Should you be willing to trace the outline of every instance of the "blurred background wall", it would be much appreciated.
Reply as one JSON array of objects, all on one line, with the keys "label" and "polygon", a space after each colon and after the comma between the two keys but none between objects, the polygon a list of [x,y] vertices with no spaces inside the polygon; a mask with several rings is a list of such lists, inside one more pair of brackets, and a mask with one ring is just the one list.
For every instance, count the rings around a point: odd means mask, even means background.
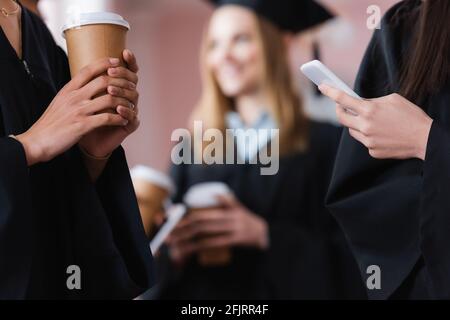
[{"label": "blurred background wall", "polygon": [[[61,36],[61,28],[68,13],[78,10],[87,12],[91,11],[108,10],[119,13],[129,21],[132,27],[128,40],[128,45],[137,55],[141,67],[139,88],[141,95],[140,105],[142,126],[125,144],[130,165],[143,164],[163,170],[167,169],[170,160],[171,134],[174,129],[184,127],[188,116],[199,96],[201,87],[198,62],[198,55],[203,32],[212,10],[205,0],[41,0],[40,6],[45,20],[60,45],[64,47],[65,43]],[[319,0],[338,17],[317,30],[299,36],[294,39],[291,52],[292,69],[305,99],[307,112],[314,118],[325,121],[334,121],[334,107],[328,100],[315,96],[312,85],[297,70],[301,64],[312,59],[312,39],[318,40],[322,53],[322,61],[327,65],[349,84],[353,84],[362,56],[373,31],[367,28],[366,22],[369,16],[366,9],[371,5],[378,5],[382,13],[399,0]]]}]

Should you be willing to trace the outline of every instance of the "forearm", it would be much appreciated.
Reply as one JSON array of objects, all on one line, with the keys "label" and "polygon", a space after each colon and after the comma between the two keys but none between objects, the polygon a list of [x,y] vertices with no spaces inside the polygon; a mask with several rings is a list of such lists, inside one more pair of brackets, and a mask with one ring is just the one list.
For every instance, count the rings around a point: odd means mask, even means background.
[{"label": "forearm", "polygon": [[449,165],[450,157],[450,149],[449,145],[450,137],[450,131],[444,126],[439,123],[434,123],[430,132],[425,160],[423,168],[423,180],[421,192],[420,229],[420,246],[425,262],[433,289],[435,297],[448,299],[450,296],[448,289],[450,282],[450,277],[447,271],[450,265],[450,258],[446,251],[448,251],[447,244],[449,240],[450,220],[448,213],[450,209],[450,201],[448,195],[450,191],[450,187],[448,182],[450,179],[450,169]]}]

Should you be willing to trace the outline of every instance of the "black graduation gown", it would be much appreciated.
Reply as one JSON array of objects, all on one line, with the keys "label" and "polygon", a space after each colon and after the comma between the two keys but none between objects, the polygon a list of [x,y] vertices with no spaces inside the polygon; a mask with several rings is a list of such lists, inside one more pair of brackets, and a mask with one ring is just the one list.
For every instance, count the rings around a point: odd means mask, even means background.
[{"label": "black graduation gown", "polygon": [[[20,60],[4,34],[0,29],[0,63],[2,72],[0,81],[0,299],[55,299],[134,298],[144,289],[149,288],[153,283],[152,260],[144,233],[124,153],[121,147],[114,152],[104,172],[95,185],[91,183],[78,149],[75,147],[51,161],[28,168],[22,144],[7,136],[25,132],[41,115],[59,90],[70,78],[67,60],[64,53],[54,42],[47,28],[37,16],[22,8],[23,52],[24,62]],[[66,271],[70,265],[78,265],[81,270],[81,290],[67,290],[66,281],[69,276]]]},{"label": "black graduation gown", "polygon": [[233,191],[241,203],[268,222],[270,242],[270,250],[262,252],[256,249],[240,248],[233,248],[232,261],[229,266],[204,268],[199,266],[194,256],[183,270],[171,269],[167,253],[161,256],[158,263],[161,275],[161,299],[300,299],[365,298],[365,294],[356,264],[341,232],[324,206],[324,195],[327,188],[340,135],[341,129],[330,125],[315,123],[311,123],[311,145],[308,153],[297,153],[281,158],[278,174],[270,176],[260,176],[260,165],[177,165],[172,167],[172,174],[178,190],[174,200],[179,203],[190,186],[201,182],[218,181],[226,183]]},{"label": "black graduation gown", "polygon": [[[373,299],[400,298],[450,298],[450,255],[447,250],[450,239],[450,122],[450,82],[438,92],[427,97],[426,101],[420,104],[427,113],[435,120],[430,133],[425,161],[414,159],[401,161],[397,160],[377,160],[370,157],[366,148],[350,136],[347,129],[343,134],[327,199],[327,204],[347,235],[364,279],[368,279],[367,266],[378,265],[381,269],[381,290],[368,290],[369,297]],[[420,0],[402,1],[389,10],[383,20],[381,29],[375,32],[363,60],[356,83],[356,90],[362,97],[369,98],[382,96],[398,91],[399,68],[402,64],[402,60],[411,43],[411,35],[417,23],[421,4]]]}]

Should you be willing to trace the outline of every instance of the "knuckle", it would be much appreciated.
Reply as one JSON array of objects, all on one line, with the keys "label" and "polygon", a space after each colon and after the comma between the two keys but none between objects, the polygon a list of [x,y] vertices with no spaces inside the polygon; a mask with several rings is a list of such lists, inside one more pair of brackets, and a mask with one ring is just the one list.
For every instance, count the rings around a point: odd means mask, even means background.
[{"label": "knuckle", "polygon": [[115,96],[123,96],[124,94],[124,90],[122,88],[115,86],[113,87],[113,91],[112,91]]},{"label": "knuckle", "polygon": [[67,95],[67,105],[71,106],[78,103],[79,97],[78,99],[79,91],[77,90],[70,92]]},{"label": "knuckle", "polygon": [[111,106],[115,103],[116,99],[114,96],[108,94],[105,99],[106,99],[106,103]]},{"label": "knuckle", "polygon": [[90,65],[88,65],[83,68],[80,72],[80,74],[81,74],[87,77],[91,75],[92,73],[93,75],[94,69],[94,68],[92,64]]},{"label": "knuckle", "polygon": [[124,68],[122,67],[117,67],[115,68],[114,69],[114,75],[116,78],[120,78],[123,77],[124,73]]},{"label": "knuckle", "polygon": [[113,122],[115,119],[114,115],[110,113],[107,113],[106,116],[106,122],[109,123]]},{"label": "knuckle", "polygon": [[106,88],[110,83],[110,80],[108,76],[104,75],[103,75],[99,77],[99,81],[101,86]]},{"label": "knuckle", "polygon": [[363,116],[369,119],[372,119],[374,117],[376,108],[374,106],[372,103],[368,103],[363,109],[364,109],[363,114]]},{"label": "knuckle", "polygon": [[372,127],[371,122],[364,122],[361,126],[361,133],[367,136],[370,136],[372,132]]},{"label": "knuckle", "polygon": [[86,127],[87,125],[84,121],[78,120],[76,122],[75,120],[74,127],[77,132],[84,132],[86,131]]},{"label": "knuckle", "polygon": [[78,75],[79,77],[83,76],[87,76],[90,72],[89,71],[90,66],[87,66],[83,67],[80,71]]},{"label": "knuckle", "polygon": [[371,149],[375,148],[376,144],[374,139],[372,138],[367,138],[365,142],[366,142],[365,144],[367,148]]},{"label": "knuckle", "polygon": [[369,151],[369,155],[374,158],[376,159],[380,159],[382,158],[382,154],[379,150],[375,149],[370,149]]},{"label": "knuckle", "polygon": [[345,94],[343,92],[340,92],[336,93],[336,99],[337,101],[341,101],[345,98]]},{"label": "knuckle", "polygon": [[106,114],[102,114],[98,119],[99,123],[103,125],[107,123],[108,121],[108,115]]},{"label": "knuckle", "polygon": [[84,107],[80,105],[81,106],[77,106],[79,107],[73,109],[73,113],[76,120],[80,120],[84,115],[85,113],[85,109]]}]

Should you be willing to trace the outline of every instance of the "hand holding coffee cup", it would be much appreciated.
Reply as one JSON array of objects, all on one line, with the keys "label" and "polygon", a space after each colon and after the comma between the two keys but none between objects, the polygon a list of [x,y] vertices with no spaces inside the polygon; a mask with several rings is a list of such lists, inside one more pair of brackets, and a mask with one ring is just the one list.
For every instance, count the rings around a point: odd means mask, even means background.
[{"label": "hand holding coffee cup", "polygon": [[[185,202],[191,208],[190,212],[178,225],[171,235],[168,243],[171,249],[171,254],[174,261],[181,264],[192,254],[198,253],[199,263],[204,266],[216,266],[229,264],[231,257],[231,247],[250,247],[265,250],[269,247],[268,227],[267,222],[262,218],[249,210],[236,199],[227,186],[220,183],[207,183],[194,186],[186,193]],[[201,207],[202,209],[191,210],[194,207]],[[204,196],[209,192],[211,196]]]},{"label": "hand holding coffee cup", "polygon": [[139,207],[145,231],[148,237],[152,238],[157,228],[161,226],[165,219],[165,211],[170,201],[169,198],[174,192],[175,188],[173,183],[170,177],[163,173],[146,166],[138,165],[131,170],[131,175],[138,202]]},{"label": "hand holding coffee cup", "polygon": [[226,195],[231,194],[230,190],[225,184],[218,182],[202,183],[192,186],[187,192],[183,200],[188,209],[188,214],[178,225],[171,234],[167,242],[170,247],[171,255],[174,261],[179,264],[183,264],[186,258],[194,253],[198,253],[198,260],[200,265],[207,266],[227,265],[231,259],[231,252],[229,247],[225,246],[210,248],[203,248],[197,245],[204,238],[210,235],[206,230],[204,230],[198,222],[198,218],[203,217],[214,219],[215,215],[212,212],[219,209],[220,205],[217,199],[218,195]]},{"label": "hand holding coffee cup", "polygon": [[105,58],[88,65],[62,89],[53,100],[44,113],[32,127],[24,133],[16,136],[17,140],[21,142],[25,150],[28,166],[43,162],[47,162],[69,149],[87,134],[99,128],[106,127],[124,127],[128,125],[120,114],[99,114],[97,113],[112,104],[125,104],[126,100],[119,97],[109,97],[105,96],[93,98],[98,92],[105,90],[105,85],[97,80],[99,76],[118,63],[118,61]]},{"label": "hand holding coffee cup", "polygon": [[[121,127],[104,126],[88,133],[79,141],[79,146],[86,152],[96,158],[104,158],[111,154],[115,149],[121,145],[124,140],[138,129],[140,125],[138,104],[139,95],[136,89],[125,89],[117,88],[118,94],[115,92],[104,96],[106,100],[110,102],[110,106],[116,109],[117,114],[121,116],[125,124]],[[133,71],[122,67],[117,68],[117,79],[109,81],[120,81],[122,74],[128,77],[126,74],[131,78],[135,78],[136,83],[133,88],[136,88],[137,82],[137,77],[135,73],[138,69],[134,55],[125,49],[124,58],[128,62],[129,68],[133,67]],[[119,97],[122,103],[115,103]],[[106,80],[108,87],[108,92],[111,92],[109,88],[111,87]]]},{"label": "hand holding coffee cup", "polygon": [[[209,213],[214,210],[222,207],[218,199],[219,196],[226,196],[232,193],[226,184],[218,182],[211,182],[209,183],[203,183],[192,186],[185,195],[184,202],[188,208],[189,212],[190,218],[196,221],[197,218]],[[224,247],[209,248],[205,248],[199,251],[198,256],[199,264],[205,266],[227,265],[231,260],[231,251],[229,247],[223,246]],[[198,234],[196,235],[200,237],[204,235]]]}]

